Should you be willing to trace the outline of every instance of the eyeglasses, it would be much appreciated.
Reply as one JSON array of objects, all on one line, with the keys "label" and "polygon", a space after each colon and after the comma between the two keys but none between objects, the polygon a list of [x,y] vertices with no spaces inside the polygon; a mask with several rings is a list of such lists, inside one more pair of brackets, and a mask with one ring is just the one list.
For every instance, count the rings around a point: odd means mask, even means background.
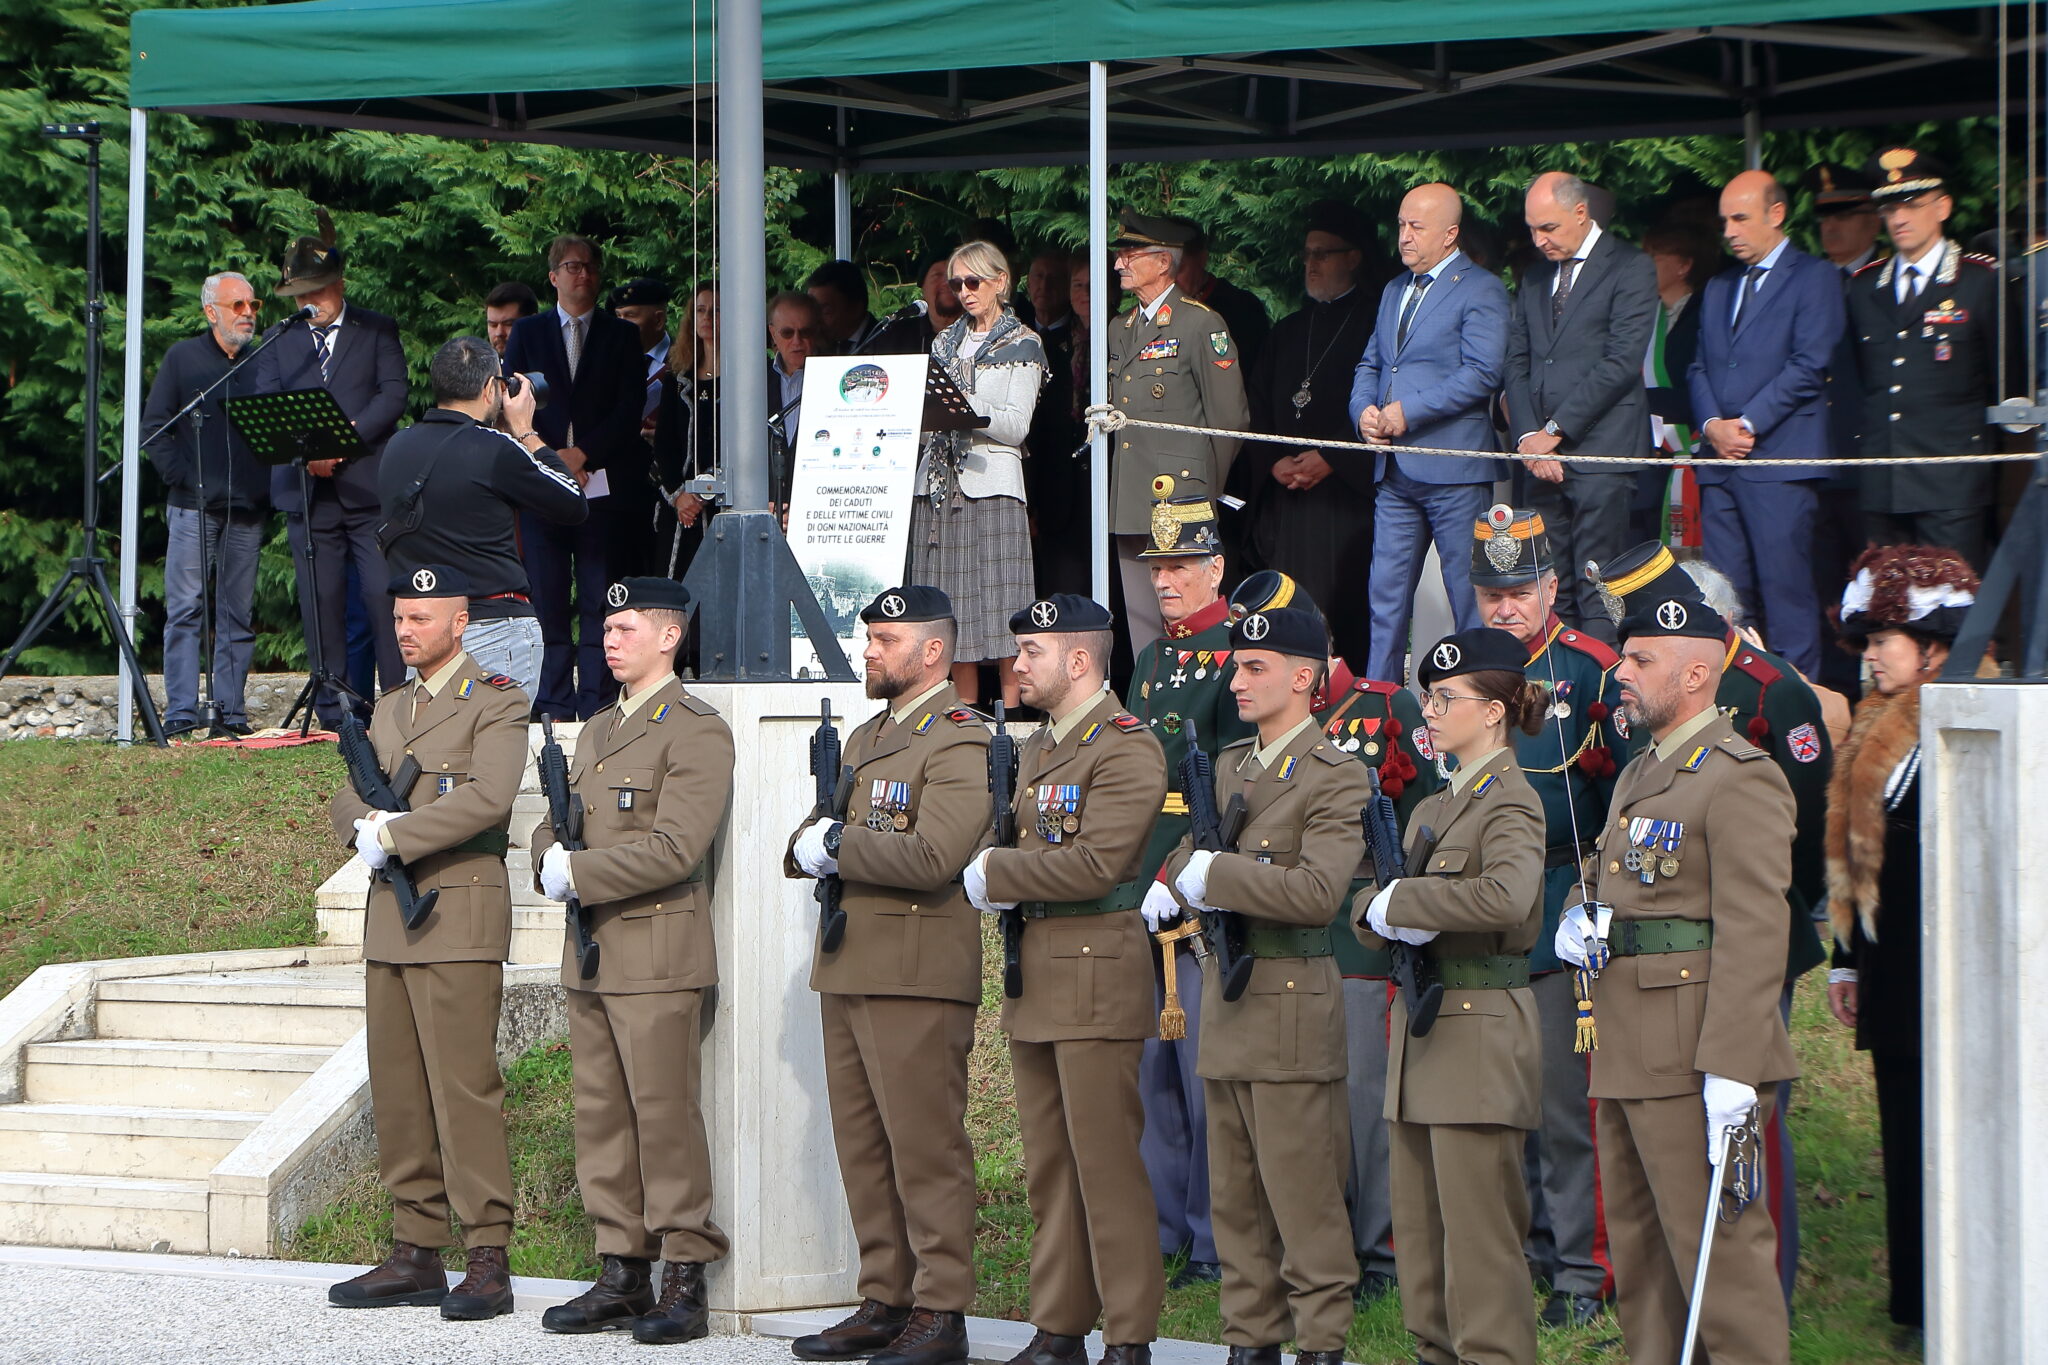
[{"label": "eyeglasses", "polygon": [[1354,247],[1322,247],[1318,248],[1304,248],[1300,256],[1304,263],[1319,263],[1331,257],[1350,253],[1359,250]]},{"label": "eyeglasses", "polygon": [[815,337],[818,330],[814,327],[793,328],[789,327],[778,327],[771,330],[779,340],[788,341],[800,338],[811,339]]},{"label": "eyeglasses", "polygon": [[948,285],[956,291],[963,292],[977,290],[990,281],[981,276],[969,275],[961,277],[952,277],[947,280]]},{"label": "eyeglasses", "polygon": [[238,314],[254,314],[260,311],[262,304],[261,300],[251,299],[245,300],[217,300],[213,306],[226,309]]},{"label": "eyeglasses", "polygon": [[1437,714],[1447,714],[1452,702],[1459,700],[1467,700],[1486,701],[1490,699],[1471,694],[1457,694],[1437,689],[1426,693],[1422,699],[1422,705],[1425,710]]},{"label": "eyeglasses", "polygon": [[570,274],[595,274],[595,268],[592,263],[578,259],[568,259],[560,262],[551,268],[555,272]]}]

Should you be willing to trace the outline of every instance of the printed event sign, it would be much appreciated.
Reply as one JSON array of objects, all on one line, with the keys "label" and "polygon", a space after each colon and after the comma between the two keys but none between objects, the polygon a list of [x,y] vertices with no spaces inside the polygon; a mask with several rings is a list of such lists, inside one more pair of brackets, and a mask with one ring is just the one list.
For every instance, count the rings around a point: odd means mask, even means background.
[{"label": "printed event sign", "polygon": [[[865,641],[857,613],[881,591],[902,581],[915,483],[927,356],[925,354],[812,358],[807,362],[794,455],[787,537],[793,553],[857,676],[865,670],[860,655]],[[821,676],[818,658],[792,614],[792,668],[797,676]]]}]

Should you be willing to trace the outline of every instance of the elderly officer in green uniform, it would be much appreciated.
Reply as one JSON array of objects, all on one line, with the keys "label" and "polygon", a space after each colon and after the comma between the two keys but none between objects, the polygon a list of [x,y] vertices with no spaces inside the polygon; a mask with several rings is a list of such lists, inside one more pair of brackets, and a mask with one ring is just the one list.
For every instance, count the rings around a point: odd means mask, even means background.
[{"label": "elderly officer in green uniform", "polygon": [[[1390,998],[1388,951],[1366,948],[1350,930],[1346,909],[1332,919],[1335,959],[1343,984],[1351,1154],[1346,1193],[1359,1271],[1355,1300],[1361,1307],[1391,1292],[1397,1284],[1388,1178],[1390,1147],[1384,1108]],[[1404,829],[1412,808],[1443,784],[1415,694],[1393,683],[1354,677],[1343,658],[1331,656],[1328,677],[1312,698],[1317,723],[1332,746],[1378,771],[1383,791],[1394,801]],[[1230,597],[1233,620],[1253,612],[1309,602],[1290,575],[1263,569],[1246,577]],[[1353,896],[1369,883],[1362,875],[1352,880]]]},{"label": "elderly officer in green uniform", "polygon": [[[606,664],[621,687],[616,702],[585,722],[567,778],[585,811],[582,850],[568,851],[551,823],[543,821],[533,839],[536,884],[552,900],[579,899],[589,911],[599,956],[594,976],[583,977],[574,934],[565,932],[562,965],[574,1075],[578,1183],[594,1220],[603,1273],[590,1290],[544,1313],[545,1330],[572,1334],[629,1329],[642,1344],[673,1344],[708,1334],[703,1267],[727,1254],[730,1239],[711,1219],[712,1171],[700,1100],[701,994],[718,980],[705,862],[730,806],[735,754],[730,730],[711,704],[684,691],[675,669],[691,596],[681,583],[665,578],[628,578],[607,589],[603,641]],[[658,1299],[652,1274],[656,1259],[669,1263]]]},{"label": "elderly officer in green uniform", "polygon": [[[459,570],[424,565],[389,583],[399,653],[416,677],[380,697],[368,732],[379,765],[390,775],[413,759],[420,775],[397,795],[411,806],[406,814],[374,811],[348,786],[330,804],[335,833],[375,871],[401,859],[419,893],[437,897],[417,929],[407,929],[388,881],[371,882],[364,929],[367,1047],[380,1176],[394,1203],[393,1250],[379,1267],[330,1288],[329,1302],[346,1307],[438,1304],[446,1319],[489,1319],[514,1309],[506,1253],[515,1206],[503,1114],[504,1085],[495,1050],[510,929],[510,899],[504,858],[510,817],[527,756],[527,699],[513,678],[480,670],[460,646],[471,587]],[[462,1227],[469,1274],[451,1293],[442,1264],[451,1208]]]},{"label": "elderly officer in green uniform", "polygon": [[[1129,906],[1136,907],[1155,873],[1188,830],[1188,805],[1177,784],[1191,726],[1208,753],[1249,733],[1229,692],[1229,605],[1219,593],[1225,565],[1214,506],[1204,497],[1162,500],[1153,505],[1150,544],[1141,552],[1166,633],[1148,648],[1137,646],[1130,711],[1148,724],[1165,753],[1169,786],[1144,857],[1146,875],[1120,889]],[[1160,934],[1160,1037],[1145,1041],[1139,1083],[1145,1109],[1143,1154],[1158,1208],[1161,1251],[1168,1256],[1186,1255],[1172,1287],[1220,1277],[1211,1225],[1205,1108],[1196,1062],[1196,1041],[1200,1035],[1200,971],[1184,924]]]},{"label": "elderly officer in green uniform", "polygon": [[1300,605],[1249,613],[1232,625],[1230,639],[1237,663],[1230,686],[1239,710],[1257,733],[1216,753],[1213,798],[1221,811],[1240,798],[1246,813],[1232,849],[1196,849],[1185,837],[1148,893],[1143,913],[1154,926],[1188,908],[1228,911],[1243,917],[1245,950],[1255,958],[1243,995],[1228,1001],[1216,972],[1205,979],[1199,1066],[1208,1103],[1217,1235],[1223,1270],[1220,1304],[1230,1365],[1278,1365],[1283,1342],[1295,1341],[1299,1365],[1339,1365],[1353,1314],[1352,1293],[1357,1267],[1341,1196],[1349,1162],[1344,1010],[1328,923],[1342,908],[1365,849],[1359,813],[1371,794],[1366,772],[1325,737],[1311,712],[1312,698],[1328,667],[1329,635],[1320,613],[1303,597]]},{"label": "elderly officer in green uniform", "polygon": [[[1108,328],[1110,399],[1128,417],[1242,431],[1250,418],[1239,352],[1222,315],[1179,292],[1173,284],[1189,229],[1175,220],[1141,216],[1125,210],[1113,246],[1120,283],[1137,298]],[[1152,500],[1186,495],[1212,498],[1220,493],[1240,443],[1238,437],[1205,437],[1129,426],[1111,434],[1111,530],[1115,537],[1132,648],[1139,651],[1162,632],[1163,624],[1140,552],[1149,544]]]},{"label": "elderly officer in green uniform", "polygon": [[[1791,876],[1786,896],[1789,940],[1780,1014],[1789,1022],[1792,992],[1798,977],[1820,964],[1826,955],[1813,917],[1826,896],[1824,840],[1827,792],[1834,748],[1815,693],[1788,661],[1759,647],[1724,621],[1722,663],[1714,702],[1738,734],[1770,756],[1790,787],[1796,811]],[[1779,1237],[1779,1281],[1789,1302],[1796,1276],[1799,1236],[1795,1156],[1787,1126],[1791,1081],[1782,1081],[1763,1128],[1767,1199]],[[1604,607],[1617,622],[1650,598],[1688,597],[1705,602],[1705,596],[1664,545],[1649,541],[1599,569]],[[1619,736],[1629,740],[1627,715],[1617,710],[1613,718]]]},{"label": "elderly officer in green uniform", "polygon": [[1611,1270],[1595,1254],[1602,1244],[1587,1060],[1573,1051],[1577,996],[1551,945],[1581,859],[1601,832],[1617,771],[1634,746],[1613,732],[1619,693],[1612,673],[1620,658],[1603,640],[1565,625],[1555,611],[1559,581],[1541,514],[1498,504],[1474,524],[1470,574],[1483,624],[1511,633],[1527,652],[1526,678],[1548,690],[1551,700],[1539,733],[1514,735],[1518,761],[1543,803],[1546,834],[1543,880],[1543,926],[1531,955],[1532,983],[1542,1037],[1542,1123],[1536,1138],[1543,1205],[1550,1245],[1532,1245],[1531,1261],[1552,1289],[1540,1320],[1547,1326],[1579,1325],[1601,1315]]}]

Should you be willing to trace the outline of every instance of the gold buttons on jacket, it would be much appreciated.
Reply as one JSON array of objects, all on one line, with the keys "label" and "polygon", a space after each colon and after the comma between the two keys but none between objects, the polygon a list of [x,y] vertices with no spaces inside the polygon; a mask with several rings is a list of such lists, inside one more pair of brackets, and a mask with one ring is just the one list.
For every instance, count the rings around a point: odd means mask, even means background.
[{"label": "gold buttons on jacket", "polygon": [[1437,868],[1441,869],[1447,866],[1447,860],[1440,858],[1437,863]]},{"label": "gold buttons on jacket", "polygon": [[1462,1008],[1467,1011],[1470,1011],[1473,1007],[1472,1003],[1468,1001],[1463,1003]]},{"label": "gold buttons on jacket", "polygon": [[1263,838],[1260,842],[1260,847],[1265,848],[1270,846],[1270,841]]},{"label": "gold buttons on jacket", "polygon": [[1291,990],[1295,989],[1296,983],[1290,980],[1285,983],[1287,989]]},{"label": "gold buttons on jacket", "polygon": [[1621,865],[1619,861],[1610,861],[1608,868],[1609,874],[1618,874],[1621,869]]},{"label": "gold buttons on jacket", "polygon": [[473,884],[479,882],[479,876],[473,874],[471,879]]},{"label": "gold buttons on jacket", "polygon": [[1682,969],[1679,973],[1681,979],[1690,979],[1690,973],[1689,969]]},{"label": "gold buttons on jacket", "polygon": [[595,770],[598,774],[604,772],[604,764],[601,762],[596,765]]},{"label": "gold buttons on jacket", "polygon": [[1081,949],[1082,955],[1089,955],[1091,952],[1091,948],[1085,944]]},{"label": "gold buttons on jacket", "polygon": [[441,765],[442,770],[445,771],[449,768],[449,764],[444,761]]}]

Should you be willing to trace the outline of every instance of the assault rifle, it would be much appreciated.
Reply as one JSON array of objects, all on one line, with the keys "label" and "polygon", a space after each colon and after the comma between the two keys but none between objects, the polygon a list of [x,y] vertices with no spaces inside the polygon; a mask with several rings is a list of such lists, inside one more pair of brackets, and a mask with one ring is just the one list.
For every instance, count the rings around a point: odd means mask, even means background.
[{"label": "assault rifle", "polygon": [[[584,809],[581,797],[570,792],[566,756],[554,734],[551,718],[543,716],[542,723],[544,741],[539,751],[537,765],[540,782],[557,842],[566,852],[582,851],[586,846],[583,834]],[[572,928],[580,978],[586,980],[595,976],[599,967],[600,947],[594,938],[591,915],[579,898],[572,897],[565,904],[565,910]]]},{"label": "assault rifle", "polygon": [[[1393,800],[1382,791],[1378,769],[1368,766],[1372,796],[1361,812],[1364,835],[1374,863],[1376,885],[1382,889],[1404,875],[1398,822]],[[1415,945],[1390,941],[1391,972],[1404,997],[1409,1017],[1409,1035],[1421,1038],[1429,1033],[1440,1010],[1444,989],[1439,981],[1425,979],[1423,951]],[[1435,837],[1426,825],[1417,832],[1416,857],[1410,860],[1408,874],[1419,870]]]},{"label": "assault rifle", "polygon": [[[361,719],[345,708],[337,728],[340,750],[353,790],[370,809],[403,814],[411,809],[402,793],[410,791],[422,771],[417,759],[409,754],[388,779],[379,766],[376,753]],[[405,929],[416,930],[432,910],[439,893],[435,888],[419,894],[406,864],[394,854],[374,875],[392,888]]]},{"label": "assault rifle", "polygon": [[[1185,721],[1187,748],[1179,769],[1179,783],[1189,808],[1193,849],[1222,853],[1233,851],[1247,814],[1243,794],[1234,794],[1220,816],[1216,806],[1213,767],[1210,757],[1201,747],[1194,721]],[[1248,986],[1255,960],[1245,949],[1245,928],[1242,918],[1232,911],[1199,910],[1198,914],[1226,1003],[1238,1000]]]},{"label": "assault rifle", "polygon": [[[830,699],[821,701],[821,721],[810,741],[810,771],[814,778],[815,795],[818,808],[835,821],[844,821],[850,793],[850,774],[843,774],[841,740],[832,720]],[[843,907],[843,882],[837,873],[818,878],[814,893],[819,907],[821,952],[835,952],[843,940],[848,918]]]},{"label": "assault rifle", "polygon": [[[994,730],[987,756],[992,828],[995,848],[1014,847],[1016,836],[1014,801],[1018,766],[1016,740],[1006,731],[1005,704],[999,698],[994,705]],[[1021,907],[1014,906],[999,912],[999,922],[1002,936],[1004,993],[1007,998],[1016,999],[1022,994],[1021,948],[1024,919]]]}]

